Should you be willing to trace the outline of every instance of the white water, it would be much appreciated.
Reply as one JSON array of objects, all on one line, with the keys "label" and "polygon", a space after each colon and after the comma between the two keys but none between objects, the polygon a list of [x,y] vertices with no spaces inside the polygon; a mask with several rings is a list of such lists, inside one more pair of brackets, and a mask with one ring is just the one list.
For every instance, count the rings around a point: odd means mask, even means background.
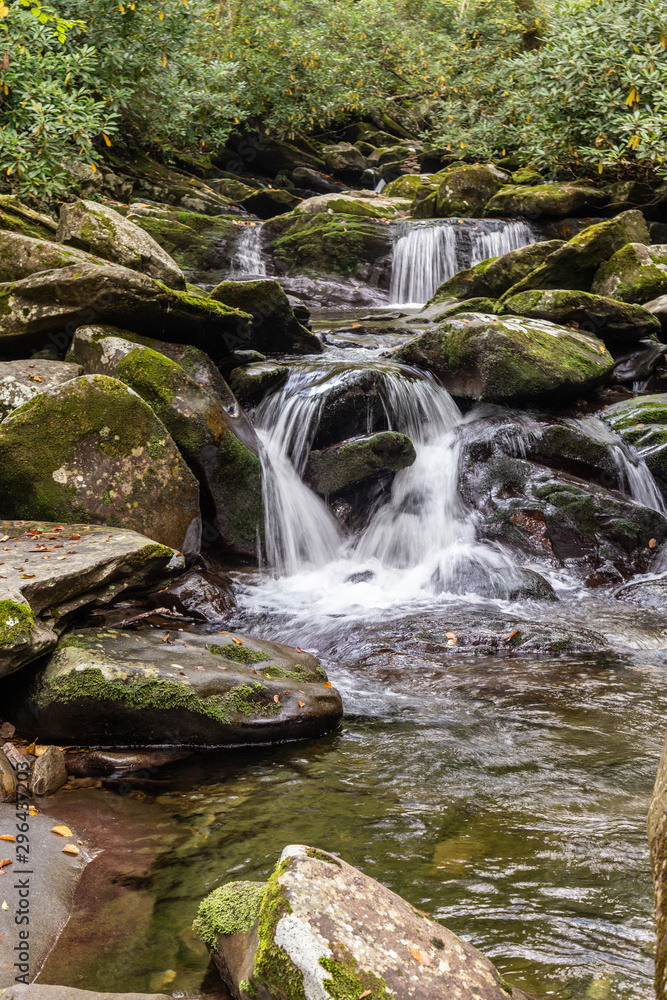
[{"label": "white water", "polygon": [[537,237],[526,222],[502,222],[466,219],[407,223],[407,229],[397,239],[394,248],[390,294],[390,302],[394,304],[423,304],[431,298],[441,284],[459,271],[491,257],[495,257],[534,242]]},{"label": "white water", "polygon": [[231,264],[231,278],[241,279],[245,277],[261,277],[266,275],[266,266],[262,252],[262,227],[261,223],[245,225],[242,229]]}]

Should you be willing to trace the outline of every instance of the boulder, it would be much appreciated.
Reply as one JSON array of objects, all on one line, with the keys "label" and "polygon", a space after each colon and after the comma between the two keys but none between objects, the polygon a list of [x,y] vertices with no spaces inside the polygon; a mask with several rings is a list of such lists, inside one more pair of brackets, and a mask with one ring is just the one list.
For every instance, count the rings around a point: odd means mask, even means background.
[{"label": "boulder", "polygon": [[431,306],[439,302],[454,299],[462,300],[480,297],[497,298],[537,268],[557,249],[563,245],[562,241],[553,240],[528,245],[512,251],[499,257],[488,258],[469,268],[460,271],[441,285],[430,302],[423,308],[428,311]]},{"label": "boulder", "polygon": [[267,393],[272,389],[281,385],[286,381],[289,370],[286,366],[268,361],[262,361],[233,369],[229,377],[231,387],[235,395],[244,406],[251,407],[258,405]]},{"label": "boulder", "polygon": [[110,602],[126,589],[163,584],[171,572],[183,569],[183,557],[133,531],[88,524],[62,524],[32,521],[16,522],[0,521],[0,551],[2,582],[0,592],[0,677],[8,674],[53,648],[57,639],[49,626],[82,607]]},{"label": "boulder", "polygon": [[345,186],[335,181],[329,176],[307,167],[297,167],[292,173],[291,177],[294,184],[300,189],[313,191],[322,194],[326,194],[338,191],[345,191]]},{"label": "boulder", "polygon": [[64,754],[59,748],[52,745],[46,748],[37,758],[32,768],[31,781],[31,790],[36,797],[51,794],[56,791],[68,781],[68,773],[65,765]]},{"label": "boulder", "polygon": [[343,142],[324,146],[322,152],[327,172],[348,181],[357,182],[361,176],[366,166],[365,160],[361,152],[353,145],[347,142]]},{"label": "boulder", "polygon": [[434,193],[437,189],[437,185],[432,183],[430,175],[414,174],[406,174],[392,181],[383,188],[382,195],[386,198],[397,198],[414,200],[418,193],[424,197],[428,194]]},{"label": "boulder", "polygon": [[486,203],[508,182],[509,176],[491,164],[475,164],[455,167],[443,172],[436,198],[436,213],[438,217],[444,218],[460,216],[478,218],[482,216]]},{"label": "boulder", "polygon": [[387,429],[387,415],[383,397],[384,379],[380,371],[351,365],[349,368],[341,370],[335,384],[327,393],[322,408],[313,447],[318,450],[338,444],[341,440]]},{"label": "boulder", "polygon": [[17,783],[16,774],[12,765],[4,752],[0,750],[0,802],[13,802],[16,798]]},{"label": "boulder", "polygon": [[513,184],[518,185],[529,185],[535,187],[544,183],[544,179],[538,171],[530,167],[522,167],[511,174]]},{"label": "boulder", "polygon": [[213,216],[189,212],[163,209],[139,203],[132,203],[127,218],[149,234],[172,258],[187,275],[190,281],[210,282],[220,280],[228,274],[235,251],[238,222],[229,216]]},{"label": "boulder", "polygon": [[0,230],[17,233],[40,240],[52,241],[56,238],[57,224],[50,216],[37,211],[22,203],[16,196],[0,194]]},{"label": "boulder", "polygon": [[267,883],[233,882],[217,888],[201,903],[194,927],[208,947],[218,970],[235,998],[266,1000],[273,998],[355,998],[367,996],[371,1000],[440,1000],[444,997],[475,997],[479,1000],[507,1000],[507,996],[526,997],[503,981],[490,961],[465,941],[385,887],[336,856],[322,850],[298,845],[287,846]]},{"label": "boulder", "polygon": [[502,313],[547,320],[560,325],[570,325],[584,333],[589,333],[601,339],[607,344],[617,347],[622,347],[636,342],[647,336],[655,336],[660,333],[660,322],[655,316],[640,306],[623,303],[613,299],[580,291],[570,290],[536,290],[523,292],[505,299],[502,308]]},{"label": "boulder", "polygon": [[63,636],[57,650],[20,699],[14,715],[21,726],[55,743],[69,743],[74,732],[78,743],[103,747],[152,746],[229,746],[310,737],[335,729],[342,715],[342,703],[315,657],[287,646],[229,632],[214,636],[175,632],[166,640],[164,628],[133,631],[85,628]]},{"label": "boulder", "polygon": [[250,185],[240,178],[230,175],[225,177],[212,179],[208,181],[209,186],[224,197],[228,198],[237,203],[241,203],[245,197],[251,196],[258,187],[257,183]]},{"label": "boulder", "polygon": [[11,412],[35,396],[55,386],[71,380],[83,374],[83,369],[80,364],[38,359],[0,363],[0,422]]},{"label": "boulder", "polygon": [[0,284],[0,350],[32,342],[44,342],[55,333],[72,333],[77,326],[91,322],[110,323],[135,331],[179,342],[185,340],[208,351],[215,358],[229,353],[230,349],[249,344],[249,316],[204,296],[174,290],[142,274],[116,265],[101,267],[90,265],[72,266],[40,273],[10,284]]},{"label": "boulder", "polygon": [[226,620],[230,612],[236,608],[236,601],[230,585],[231,581],[227,576],[204,567],[194,566],[184,573],[177,576],[168,587],[162,587],[159,592],[149,595],[147,602],[158,608],[167,608],[199,621],[222,622]]},{"label": "boulder", "polygon": [[409,207],[409,201],[401,198],[389,198],[382,195],[376,195],[372,197],[339,193],[332,193],[314,197],[304,200],[298,207],[298,211],[303,214],[309,215],[325,213],[382,219],[393,218],[405,213]]},{"label": "boulder", "polygon": [[285,292],[277,281],[269,278],[244,282],[226,281],[219,284],[211,293],[211,298],[232,308],[252,315],[251,335],[253,348],[266,353],[280,353],[285,352],[302,354],[322,352],[322,344],[318,337],[301,324],[296,317]]},{"label": "boulder", "polygon": [[610,198],[607,193],[591,186],[565,183],[539,184],[532,186],[521,183],[516,183],[501,188],[492,194],[484,208],[484,216],[524,216],[531,219],[536,219],[543,216],[563,218],[589,212],[606,204]]},{"label": "boulder", "polygon": [[615,433],[634,448],[644,460],[663,492],[667,495],[667,394],[656,394],[623,401],[606,407],[601,415]]},{"label": "boulder", "polygon": [[19,280],[36,273],[75,265],[88,264],[103,266],[106,262],[102,259],[91,254],[57,243],[37,239],[20,234],[0,230],[0,282],[4,283]]},{"label": "boulder", "polygon": [[592,286],[592,291],[597,294],[611,297],[628,303],[643,303],[667,294],[667,246],[647,246],[639,242],[630,242],[620,249],[607,261],[601,265],[595,276]]},{"label": "boulder", "polygon": [[655,956],[655,992],[657,1000],[664,1000],[667,995],[667,740],[666,738],[659,764],[648,815],[647,827],[654,892],[655,905],[654,910],[657,938]]},{"label": "boulder", "polygon": [[464,313],[449,319],[403,346],[397,354],[405,362],[423,367],[432,372],[454,396],[486,402],[512,403],[586,391],[609,379],[613,369],[613,359],[601,341],[596,338],[549,322],[512,317],[493,317],[484,314]]},{"label": "boulder", "polygon": [[295,219],[279,220],[264,227],[264,232],[276,260],[289,274],[336,274],[362,276],[371,281],[376,274],[375,284],[379,284],[382,278],[388,288],[393,248],[392,234],[385,223],[368,218],[356,218],[349,215],[321,213],[310,215],[297,212]]},{"label": "boulder", "polygon": [[416,458],[414,446],[410,438],[403,434],[391,431],[386,431],[375,434],[357,437],[330,447],[322,451],[311,451],[304,476],[317,492],[323,495],[335,494],[351,485],[378,475],[378,473],[396,472],[413,464]]},{"label": "boulder", "polygon": [[0,516],[7,518],[43,518],[48,520],[81,521],[128,528],[150,535],[155,541],[192,554],[199,550],[201,526],[198,485],[164,426],[144,401],[119,380],[94,374],[51,387],[14,410],[0,425]]},{"label": "boulder", "polygon": [[615,218],[588,226],[548,256],[544,262],[524,278],[518,281],[506,294],[511,295],[527,290],[538,289],[575,289],[603,294],[609,294],[592,286],[599,266],[629,242],[648,243],[649,236],[643,214],[635,209],[623,213]]},{"label": "boulder", "polygon": [[259,445],[251,425],[239,411],[239,407],[228,388],[223,396],[219,396],[174,360],[150,348],[116,336],[106,336],[103,328],[88,327],[77,329],[69,355],[80,360],[87,373],[109,375],[126,384],[144,400],[167,430],[199,482],[202,493],[212,507],[215,523],[224,547],[237,554],[254,556],[263,530],[261,464],[258,455]]},{"label": "boulder", "polygon": [[244,209],[262,219],[269,219],[291,211],[299,206],[301,199],[284,188],[276,188],[270,187],[255,191],[242,200],[241,204]]},{"label": "boulder", "polygon": [[170,287],[178,289],[185,289],[185,281],[181,269],[163,248],[146,232],[111,208],[99,202],[78,200],[72,203],[65,203],[61,206],[57,240],[61,243],[79,248],[111,262],[144,273]]},{"label": "boulder", "polygon": [[665,294],[645,303],[643,307],[657,317],[661,325],[663,332],[667,329],[667,294]]}]

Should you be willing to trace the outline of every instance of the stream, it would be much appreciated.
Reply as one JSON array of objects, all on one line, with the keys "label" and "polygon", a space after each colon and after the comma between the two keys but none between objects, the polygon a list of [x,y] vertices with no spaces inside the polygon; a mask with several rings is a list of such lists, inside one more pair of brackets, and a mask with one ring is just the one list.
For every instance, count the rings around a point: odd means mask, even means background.
[{"label": "stream", "polygon": [[[161,991],[183,998],[221,990],[205,979],[209,955],[189,928],[201,898],[227,880],[266,879],[285,844],[297,842],[338,853],[470,941],[493,960],[505,978],[535,997],[646,1000],[653,994],[652,892],[644,824],[665,731],[667,620],[584,588],[568,571],[523,565],[510,550],[478,538],[477,523],[457,494],[460,427],[476,415],[462,415],[448,393],[433,381],[383,355],[408,338],[401,324],[414,322],[410,309],[400,323],[377,317],[366,335],[361,310],[318,315],[314,326],[328,345],[323,355],[291,360],[288,383],[265,399],[253,415],[264,450],[268,566],[234,571],[238,612],[210,630],[236,629],[299,646],[318,655],[344,700],[345,716],[339,731],[314,741],[192,756],[142,780],[60,797],[57,811],[62,820],[116,829],[118,871],[85,894],[39,980],[96,990]],[[378,502],[359,526],[346,530],[301,478],[327,404],[343,381],[370,371],[381,384],[381,413],[368,412],[368,430],[383,425],[412,437],[418,459],[395,477],[390,498]],[[569,621],[610,637],[616,653],[551,656],[464,655],[414,639],[430,630],[452,630],[469,614],[520,621]],[[396,258],[391,297],[397,303],[422,302],[460,263],[453,241],[463,238],[452,226],[430,226],[430,250],[407,233]],[[645,469],[621,454],[628,495],[652,507],[663,503]],[[546,577],[560,600],[511,602],[510,595],[528,568]],[[257,275],[260,227],[250,228],[234,266]],[[479,259],[531,241],[529,232],[491,232],[486,250]]]}]

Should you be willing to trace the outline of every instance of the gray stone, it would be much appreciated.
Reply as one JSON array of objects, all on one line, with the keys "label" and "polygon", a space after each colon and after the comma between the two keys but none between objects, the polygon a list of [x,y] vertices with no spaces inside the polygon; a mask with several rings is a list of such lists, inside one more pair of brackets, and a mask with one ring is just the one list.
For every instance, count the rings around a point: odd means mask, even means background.
[{"label": "gray stone", "polygon": [[14,769],[7,756],[3,751],[0,751],[0,801],[11,802],[15,801],[17,783]]},{"label": "gray stone", "polygon": [[32,984],[30,985],[15,985],[10,987],[5,994],[1,994],[2,1000],[173,1000],[164,994],[126,993],[101,993],[61,986]]},{"label": "gray stone", "polygon": [[34,795],[41,796],[53,793],[65,784],[68,779],[68,773],[65,765],[64,754],[58,747],[51,745],[38,757],[33,766],[31,778],[31,789]]},{"label": "gray stone", "polygon": [[287,366],[269,361],[261,361],[233,369],[229,376],[230,386],[241,403],[249,407],[256,406],[263,398],[269,390],[283,384],[287,379],[289,370]]},{"label": "gray stone", "polygon": [[384,472],[396,472],[413,464],[416,458],[414,446],[410,438],[397,432],[386,431],[351,439],[332,446],[322,451],[311,451],[304,476],[318,493],[325,495],[337,493],[349,486]]},{"label": "gray stone", "polygon": [[83,369],[79,364],[39,359],[24,360],[0,363],[0,422],[10,413],[39,393],[43,392],[54,386],[71,380],[83,374]]},{"label": "gray stone", "polygon": [[92,264],[103,267],[106,261],[89,253],[54,242],[45,241],[20,234],[0,230],[0,282],[9,282],[22,279],[38,272],[81,264]]}]

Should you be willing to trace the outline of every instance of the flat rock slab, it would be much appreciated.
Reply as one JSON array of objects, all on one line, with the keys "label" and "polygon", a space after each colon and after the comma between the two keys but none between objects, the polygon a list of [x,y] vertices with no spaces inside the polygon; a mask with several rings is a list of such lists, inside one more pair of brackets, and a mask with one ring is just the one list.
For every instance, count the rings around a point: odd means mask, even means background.
[{"label": "flat rock slab", "polygon": [[133,632],[111,629],[79,629],[65,636],[45,668],[35,677],[26,700],[16,710],[16,722],[57,744],[71,742],[75,735],[79,744],[103,747],[160,746],[209,747],[264,743],[315,736],[334,729],[342,716],[342,701],[315,657],[284,645],[227,632],[213,635],[194,635],[149,628]]},{"label": "flat rock slab", "polygon": [[9,674],[54,646],[56,641],[48,619],[68,613],[93,602],[114,600],[125,588],[142,586],[162,580],[172,571],[176,572],[184,567],[184,558],[169,548],[158,544],[134,531],[104,526],[32,521],[0,521],[0,677]]},{"label": "flat rock slab", "polygon": [[268,884],[234,883],[214,891],[201,905],[195,927],[211,950],[218,970],[237,997],[269,1000],[273,997],[303,997],[307,1000],[365,996],[370,1000],[506,1000],[509,995],[522,998],[526,995],[502,982],[493,964],[476,949],[399,896],[334,855],[313,848],[293,845],[286,847]]},{"label": "flat rock slab", "polygon": [[[29,854],[22,853],[26,845],[3,840],[1,855],[13,861],[2,870],[6,873],[0,877],[0,902],[7,902],[7,909],[0,909],[0,988],[14,986],[16,975],[27,975],[29,981],[35,977],[69,917],[75,890],[89,857],[86,845],[77,843],[81,838],[72,830],[72,836],[64,837],[52,832],[53,827],[60,824],[53,817],[37,814],[27,817],[28,831],[17,827],[17,806],[0,805],[0,835],[19,837],[21,832],[28,838]],[[15,969],[18,953],[13,950],[23,941],[29,942],[27,968]],[[28,900],[30,924],[16,924],[17,912],[26,912],[26,903],[21,903],[22,898]],[[63,853],[63,848],[70,845],[78,848],[79,854]],[[29,938],[19,939],[20,930],[28,930]],[[15,995],[25,997],[32,995],[25,992]],[[21,863],[21,857],[27,857],[27,863]],[[2,1000],[6,1000],[7,994],[0,994]]]},{"label": "flat rock slab", "polygon": [[39,359],[32,359],[0,363],[0,421],[4,419],[8,414],[29,400],[35,395],[55,386],[76,378],[83,373],[83,368],[79,364]]},{"label": "flat rock slab", "polygon": [[60,986],[32,985],[18,985],[11,988],[4,994],[0,994],[1,1000],[173,1000],[164,994],[128,993],[101,993]]}]

